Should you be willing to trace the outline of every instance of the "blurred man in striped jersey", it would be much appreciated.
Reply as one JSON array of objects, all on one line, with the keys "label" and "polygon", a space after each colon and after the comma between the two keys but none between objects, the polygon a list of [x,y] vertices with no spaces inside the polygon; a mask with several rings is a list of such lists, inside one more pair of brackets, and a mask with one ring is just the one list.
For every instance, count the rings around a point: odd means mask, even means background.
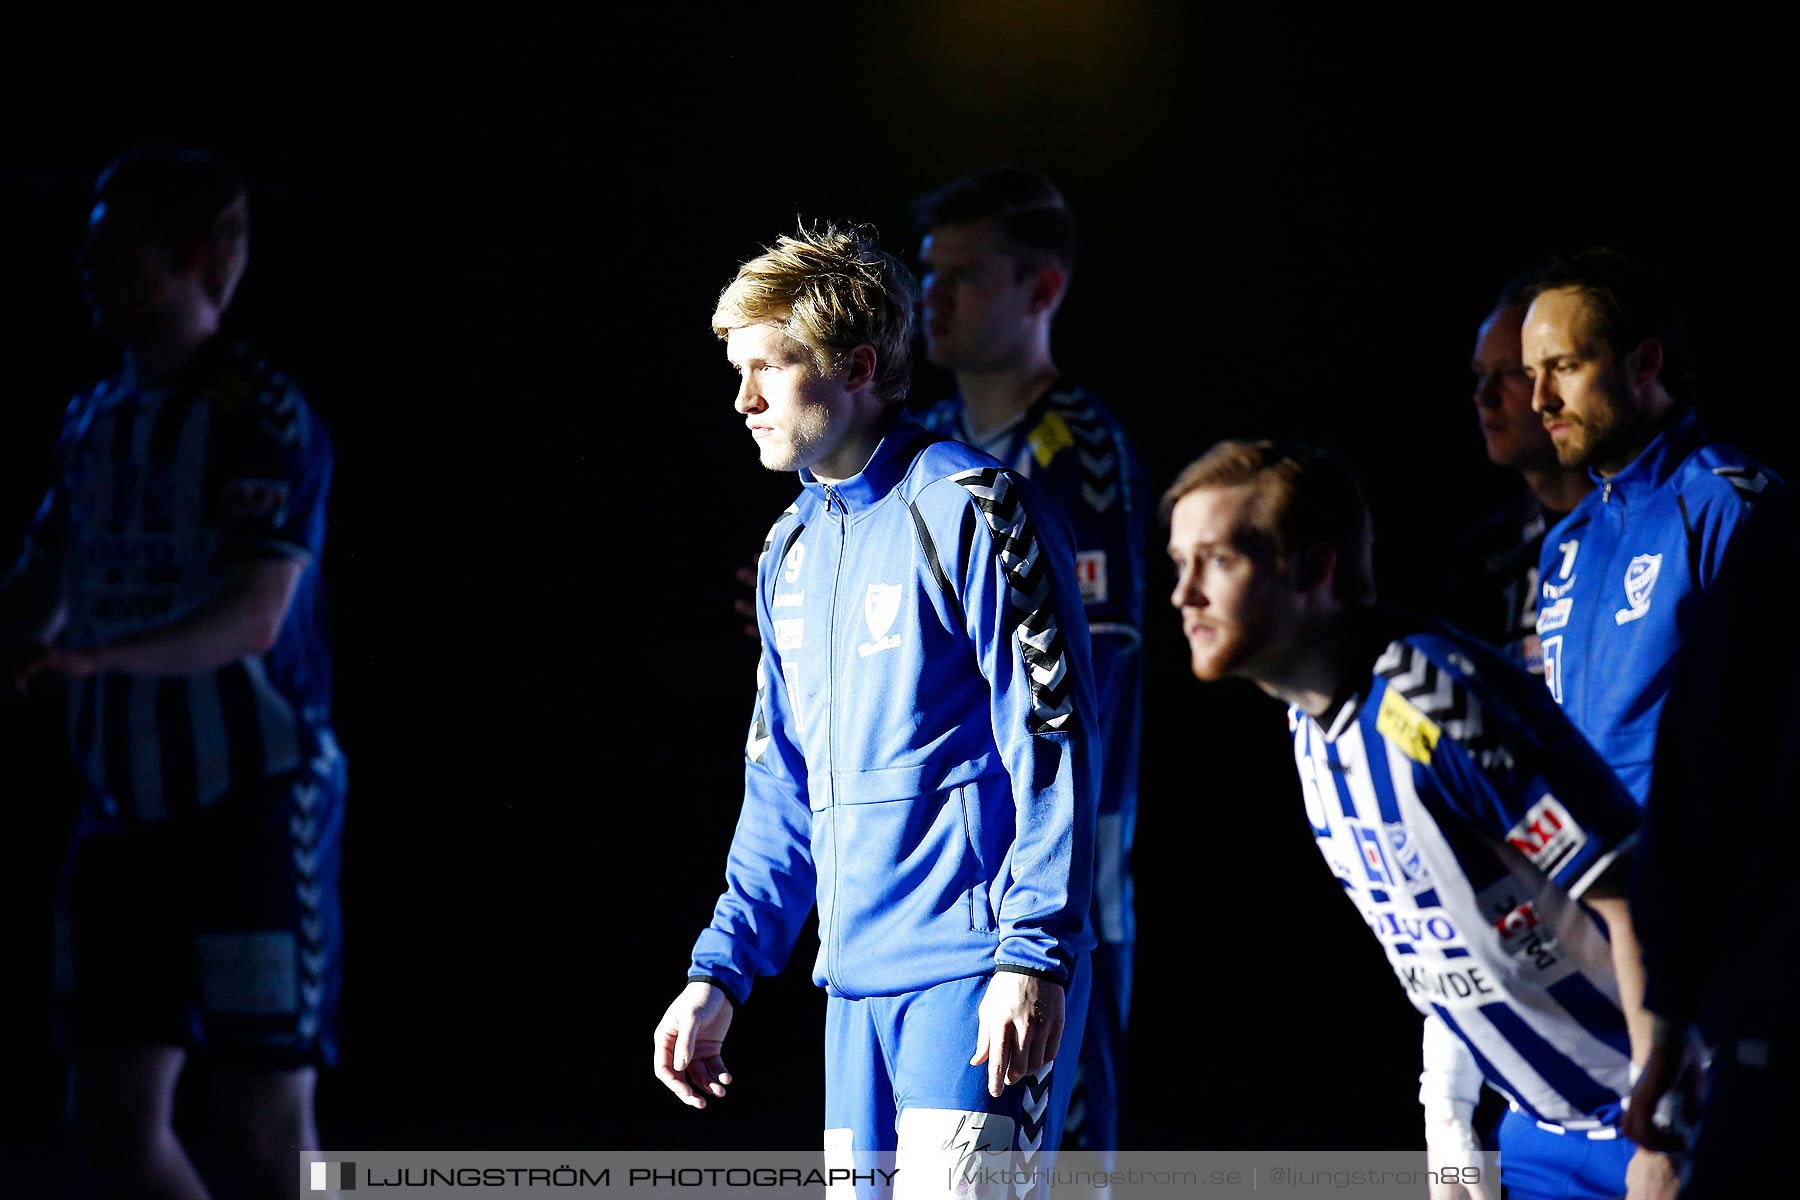
[{"label": "blurred man in striped jersey", "polygon": [[[1434,623],[1408,620],[1373,607],[1370,516],[1353,474],[1329,453],[1272,443],[1224,442],[1187,468],[1164,497],[1178,582],[1173,595],[1198,679],[1246,678],[1287,703],[1308,824],[1327,863],[1384,948],[1401,986],[1423,1015],[1427,1076],[1450,1075],[1427,1101],[1427,1123],[1469,1117],[1482,1077],[1511,1100],[1499,1137],[1508,1195],[1516,1198],[1624,1196],[1673,1196],[1670,1160],[1618,1137],[1631,1064],[1649,1054],[1641,961],[1623,893],[1624,863],[1640,821],[1638,806],[1534,679],[1482,643]],[[1469,1176],[1476,1148],[1429,1143],[1439,1193],[1497,1197],[1497,1180]]]},{"label": "blurred man in striped jersey", "polygon": [[218,161],[191,151],[142,151],[119,160],[96,183],[82,274],[97,326],[121,349],[121,369],[69,405],[52,482],[21,557],[0,588],[0,622],[13,645],[5,668],[15,688],[43,680],[66,684],[70,741],[91,789],[68,866],[57,926],[55,986],[73,1061],[77,1126],[106,1193],[201,1198],[208,1193],[172,1126],[176,1083],[190,1054],[205,1053],[217,1083],[225,1144],[244,1195],[296,1195],[295,1151],[317,1146],[312,1103],[317,1070],[334,1059],[340,940],[336,885],[344,769],[330,723],[330,674],[319,573],[333,455],[325,431],[294,384],[218,332],[247,263],[249,212],[245,184]]}]

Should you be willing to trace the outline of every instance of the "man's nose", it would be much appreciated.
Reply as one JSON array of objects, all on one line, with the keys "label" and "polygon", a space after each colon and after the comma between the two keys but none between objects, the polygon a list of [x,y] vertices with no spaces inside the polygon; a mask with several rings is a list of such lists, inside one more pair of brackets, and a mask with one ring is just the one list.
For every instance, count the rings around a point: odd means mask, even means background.
[{"label": "man's nose", "polygon": [[1531,406],[1533,411],[1541,415],[1547,412],[1557,412],[1562,407],[1560,398],[1556,395],[1549,372],[1538,374],[1533,381]]},{"label": "man's nose", "polygon": [[922,294],[923,301],[926,307],[936,310],[942,310],[948,307],[950,300],[949,289],[946,283],[940,275],[934,274],[926,279]]},{"label": "man's nose", "polygon": [[1198,584],[1198,573],[1191,569],[1178,570],[1176,583],[1170,598],[1171,605],[1177,609],[1189,606],[1203,606],[1205,601]]},{"label": "man's nose", "polygon": [[764,407],[764,403],[752,384],[751,379],[748,374],[742,379],[734,401],[734,409],[744,415],[760,411]]},{"label": "man's nose", "polygon": [[1497,373],[1487,372],[1478,377],[1474,394],[1474,401],[1478,409],[1493,409],[1499,406],[1501,399]]}]

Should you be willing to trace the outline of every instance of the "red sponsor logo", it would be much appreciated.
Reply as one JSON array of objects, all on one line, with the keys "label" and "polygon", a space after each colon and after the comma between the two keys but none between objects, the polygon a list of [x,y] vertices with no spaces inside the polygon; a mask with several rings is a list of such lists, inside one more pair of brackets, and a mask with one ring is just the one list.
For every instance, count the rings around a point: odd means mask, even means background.
[{"label": "red sponsor logo", "polygon": [[1579,851],[1587,840],[1587,835],[1573,820],[1565,808],[1552,795],[1545,795],[1526,813],[1523,820],[1507,832],[1507,843],[1523,854],[1537,867],[1553,872],[1558,864]]},{"label": "red sponsor logo", "polygon": [[1526,824],[1516,828],[1508,838],[1508,842],[1529,856],[1542,852],[1564,827],[1557,813],[1546,811],[1538,814]]},{"label": "red sponsor logo", "polygon": [[1533,904],[1528,901],[1500,917],[1495,923],[1496,928],[1503,938],[1509,939],[1518,934],[1534,928],[1539,924],[1539,917]]}]

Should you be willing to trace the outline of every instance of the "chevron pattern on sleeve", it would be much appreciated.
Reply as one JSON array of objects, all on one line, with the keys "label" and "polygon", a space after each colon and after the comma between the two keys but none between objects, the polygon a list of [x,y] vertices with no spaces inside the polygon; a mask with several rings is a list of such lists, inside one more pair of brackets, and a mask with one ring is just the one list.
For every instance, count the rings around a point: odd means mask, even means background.
[{"label": "chevron pattern on sleeve", "polygon": [[1437,725],[1445,734],[1465,748],[1485,775],[1497,779],[1510,774],[1515,765],[1514,757],[1485,716],[1480,701],[1453,673],[1441,669],[1422,651],[1401,641],[1390,642],[1375,664],[1375,673],[1383,678],[1415,708]]},{"label": "chevron pattern on sleeve", "polygon": [[770,527],[758,556],[757,563],[760,567],[762,558],[768,553],[772,546],[776,531],[788,517],[797,513],[797,505],[790,504]]},{"label": "chevron pattern on sleeve", "polygon": [[1739,493],[1742,499],[1748,501],[1753,500],[1765,490],[1770,481],[1768,474],[1760,469],[1737,466],[1713,467],[1713,473],[1727,480]]},{"label": "chevron pattern on sleeve", "polygon": [[1067,729],[1072,713],[1072,692],[1065,642],[1054,612],[1050,572],[1025,509],[1006,471],[984,468],[960,473],[950,479],[969,491],[994,536],[1000,563],[1009,586],[1009,607],[1017,621],[1015,632],[1028,670],[1033,704],[1029,728],[1033,734]]},{"label": "chevron pattern on sleeve", "polygon": [[1120,494],[1120,456],[1112,431],[1088,401],[1079,392],[1055,393],[1051,401],[1075,440],[1077,457],[1081,468],[1080,493],[1084,501],[1097,513],[1105,512],[1118,501]]},{"label": "chevron pattern on sleeve", "polygon": [[770,740],[770,732],[765,712],[767,682],[765,669],[759,657],[756,674],[757,686],[755,706],[746,749],[747,756],[752,763],[762,763]]}]

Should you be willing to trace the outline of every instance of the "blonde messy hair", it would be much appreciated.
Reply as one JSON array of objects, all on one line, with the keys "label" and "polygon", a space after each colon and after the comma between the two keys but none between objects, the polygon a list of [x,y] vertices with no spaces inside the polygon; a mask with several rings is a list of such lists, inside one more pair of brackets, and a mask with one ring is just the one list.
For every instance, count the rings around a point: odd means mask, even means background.
[{"label": "blonde messy hair", "polygon": [[1372,562],[1372,518],[1357,478],[1345,461],[1329,450],[1292,442],[1224,440],[1188,465],[1164,494],[1161,511],[1166,524],[1176,504],[1189,493],[1203,489],[1251,485],[1253,494],[1248,514],[1249,532],[1270,556],[1286,561],[1309,547],[1325,545],[1337,552],[1334,594],[1346,606],[1369,605],[1376,599]]},{"label": "blonde messy hair", "polygon": [[918,302],[918,286],[905,266],[879,246],[872,226],[807,228],[803,223],[793,236],[782,236],[760,256],[743,264],[719,298],[711,323],[722,339],[733,329],[767,323],[809,350],[818,369],[827,374],[842,370],[852,349],[869,344],[876,354],[874,391],[887,404],[903,401],[909,386],[914,312]]}]

